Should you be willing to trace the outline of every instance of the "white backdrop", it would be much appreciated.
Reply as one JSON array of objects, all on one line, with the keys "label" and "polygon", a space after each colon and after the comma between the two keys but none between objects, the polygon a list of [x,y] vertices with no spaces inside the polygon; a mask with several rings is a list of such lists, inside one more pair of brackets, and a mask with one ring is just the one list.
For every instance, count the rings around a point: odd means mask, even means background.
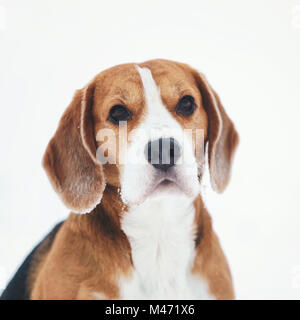
[{"label": "white backdrop", "polygon": [[300,298],[300,206],[299,202],[300,176],[299,128],[300,108],[300,0],[266,0],[154,1],[127,1],[6,0],[0,0],[0,137],[1,141],[0,192],[1,205],[0,220],[0,292],[28,252],[57,223],[69,214],[52,189],[41,166],[43,152],[75,90],[82,87],[98,72],[113,65],[128,62],[140,62],[148,59],[163,58],[186,62],[204,72],[220,96],[239,132],[241,141],[234,164],[232,181],[223,195],[215,195],[208,186],[206,193],[206,202],[214,221],[214,225],[230,263],[238,299],[257,299]]}]

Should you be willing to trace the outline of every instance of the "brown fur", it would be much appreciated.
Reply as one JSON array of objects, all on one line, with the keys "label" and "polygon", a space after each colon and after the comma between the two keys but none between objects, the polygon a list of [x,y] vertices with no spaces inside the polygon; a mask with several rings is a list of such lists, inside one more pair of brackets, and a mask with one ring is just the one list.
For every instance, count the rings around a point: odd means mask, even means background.
[{"label": "brown fur", "polygon": [[[109,164],[102,166],[96,160],[96,147],[101,146],[96,140],[96,134],[100,129],[107,128],[113,129],[118,137],[117,128],[106,119],[111,105],[120,104],[129,105],[134,117],[128,124],[129,132],[137,126],[144,117],[144,101],[141,81],[133,63],[112,68],[101,73],[86,87],[76,93],[73,101],[64,114],[57,130],[46,151],[43,163],[52,184],[66,205],[74,211],[89,212],[90,206],[97,206],[91,212],[83,215],[71,214],[59,231],[50,249],[37,256],[32,270],[31,285],[31,299],[93,299],[93,292],[102,292],[108,300],[120,298],[118,282],[121,276],[127,277],[133,270],[130,245],[120,226],[120,214],[127,214],[118,191],[120,186],[119,175],[122,166]],[[222,192],[228,183],[233,155],[238,141],[238,136],[220,101],[203,76],[186,65],[164,60],[154,60],[139,65],[151,68],[154,79],[161,89],[162,100],[168,109],[184,128],[200,128],[204,130],[206,139],[209,143],[209,160],[211,179],[216,190]],[[195,234],[196,255],[193,270],[207,280],[211,293],[219,299],[233,299],[234,295],[230,271],[216,235],[213,231],[211,219],[204,206],[200,195],[195,201],[196,212],[195,221]],[[174,108],[181,97],[187,94],[194,96],[197,107],[194,115],[187,119],[177,115]]]}]

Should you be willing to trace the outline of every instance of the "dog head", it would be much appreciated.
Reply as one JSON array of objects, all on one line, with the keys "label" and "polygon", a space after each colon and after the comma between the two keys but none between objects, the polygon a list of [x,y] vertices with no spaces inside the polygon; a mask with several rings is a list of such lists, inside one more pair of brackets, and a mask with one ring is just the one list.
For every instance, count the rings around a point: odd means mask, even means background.
[{"label": "dog head", "polygon": [[43,164],[54,188],[68,207],[75,212],[89,212],[100,202],[106,183],[121,189],[123,203],[138,205],[150,197],[173,193],[175,197],[181,194],[194,199],[199,193],[199,186],[203,169],[205,148],[207,144],[210,175],[213,188],[218,192],[222,192],[228,183],[234,151],[238,142],[238,136],[217,95],[202,74],[184,64],[163,60],[154,60],[139,64],[128,64],[117,66],[100,73],[84,88],[76,92],[72,102],[63,115],[58,128],[48,146],[43,160]]}]

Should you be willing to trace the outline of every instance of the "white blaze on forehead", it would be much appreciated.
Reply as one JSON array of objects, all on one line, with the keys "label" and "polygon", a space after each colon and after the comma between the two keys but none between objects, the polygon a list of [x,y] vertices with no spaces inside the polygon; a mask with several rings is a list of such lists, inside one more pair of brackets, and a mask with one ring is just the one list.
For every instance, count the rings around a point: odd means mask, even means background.
[{"label": "white blaze on forehead", "polygon": [[173,129],[178,130],[182,129],[180,125],[171,114],[163,104],[160,93],[160,89],[153,78],[151,71],[147,67],[141,68],[136,66],[137,71],[138,71],[141,78],[143,84],[145,100],[146,108],[146,117],[144,125],[144,129],[146,127],[153,129]]},{"label": "white blaze on forehead", "polygon": [[152,75],[151,71],[147,68],[141,68],[137,66],[137,70],[140,75],[141,79],[142,80],[145,92],[145,96],[147,103],[147,107],[155,105],[163,103],[161,102],[160,91],[155,82],[152,76]]},{"label": "white blaze on forehead", "polygon": [[154,108],[153,107],[153,106],[157,106],[162,104],[159,87],[156,84],[152,76],[152,75],[151,71],[147,68],[141,68],[137,66],[136,65],[137,70],[139,73],[143,84],[145,97],[146,101],[147,107],[152,109],[154,109],[150,111],[158,111],[158,109]]}]

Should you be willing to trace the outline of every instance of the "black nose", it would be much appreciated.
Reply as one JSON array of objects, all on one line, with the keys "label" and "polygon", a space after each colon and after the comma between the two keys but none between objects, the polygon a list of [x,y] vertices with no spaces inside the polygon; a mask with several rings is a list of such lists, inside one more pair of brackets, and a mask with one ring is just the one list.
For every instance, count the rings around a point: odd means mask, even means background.
[{"label": "black nose", "polygon": [[148,162],[152,164],[155,168],[166,172],[170,167],[174,166],[174,165],[180,156],[181,152],[179,144],[174,138],[161,138],[154,141],[150,141],[145,148],[145,155]]}]

